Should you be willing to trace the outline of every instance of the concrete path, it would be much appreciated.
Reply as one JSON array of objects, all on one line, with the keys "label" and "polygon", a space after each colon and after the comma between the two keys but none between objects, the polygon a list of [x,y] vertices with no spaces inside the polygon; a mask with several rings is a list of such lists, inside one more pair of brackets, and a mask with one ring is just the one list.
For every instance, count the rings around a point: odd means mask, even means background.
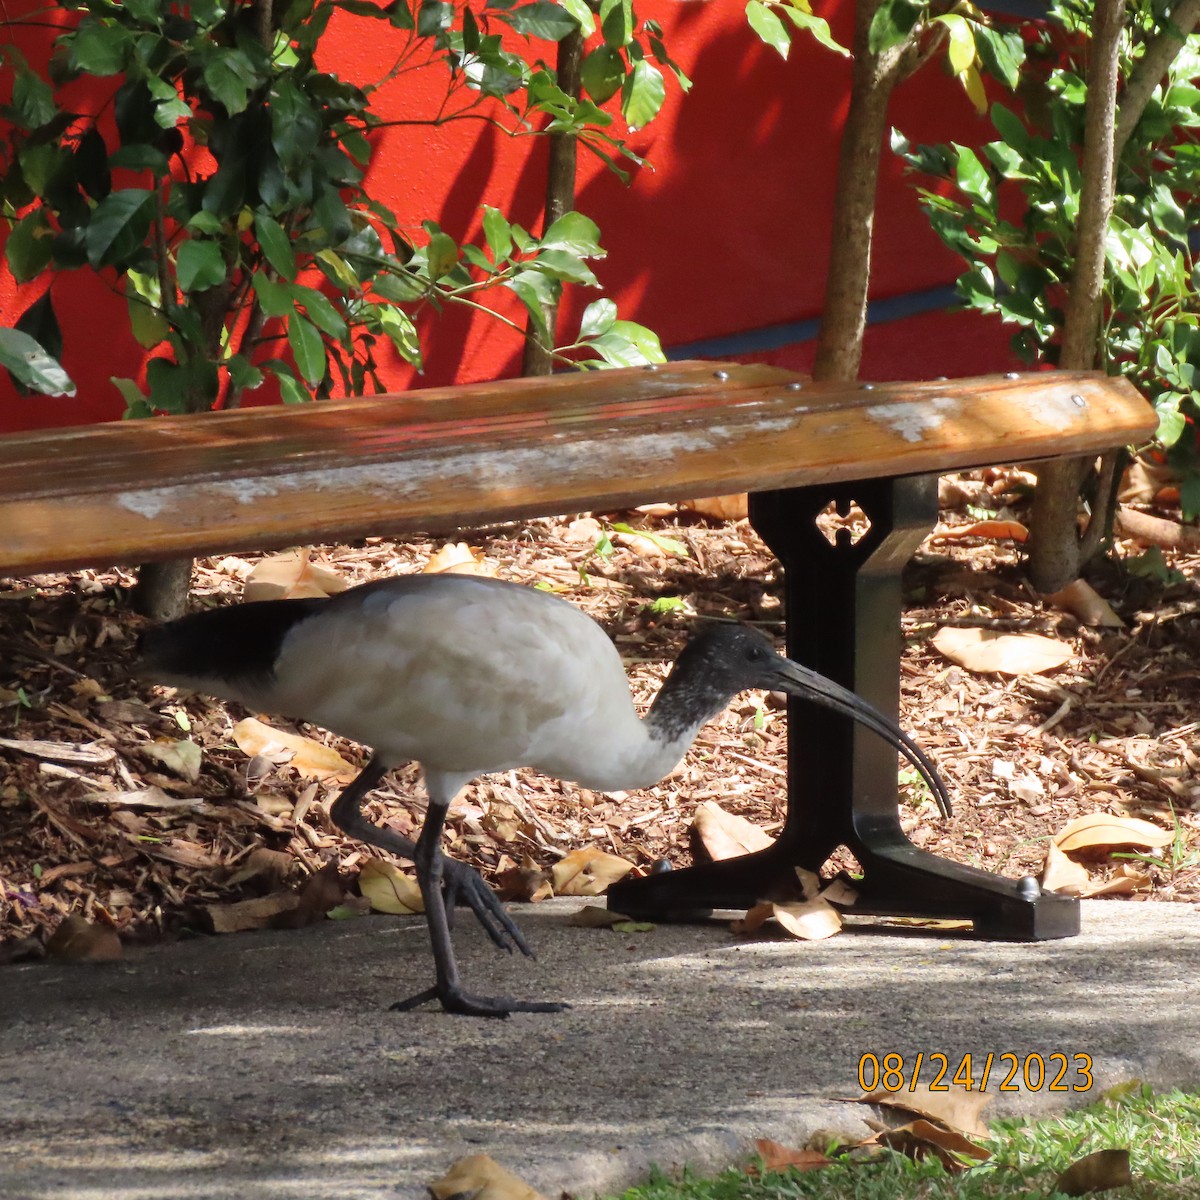
[{"label": "concrete path", "polygon": [[[1125,902],[1086,902],[1082,937],[1025,946],[954,939],[946,933],[846,932],[824,943],[739,942],[724,925],[664,926],[640,935],[571,927],[572,901],[515,909],[540,958],[534,964],[496,952],[465,912],[455,934],[465,981],[474,990],[571,1001],[570,1012],[490,1021],[385,1011],[388,1003],[427,986],[432,969],[421,919],[371,917],[292,932],[235,935],[132,951],[123,963],[91,966],[25,965],[0,969],[0,1196],[5,1200],[242,1200],[414,1198],[462,1154],[487,1152],[552,1198],[564,1190],[584,1198],[642,1180],[650,1164],[718,1166],[735,1159],[756,1135],[800,1144],[818,1127],[854,1130],[863,1111],[836,1098],[856,1093],[861,1056],[944,1052],[955,1066],[970,1051],[977,1067],[987,1054],[1088,1054],[1097,1090],[1128,1078],[1200,1088],[1200,914],[1192,906]],[[1056,1111],[1083,1098],[1044,1090],[997,1098],[989,1111]]]}]

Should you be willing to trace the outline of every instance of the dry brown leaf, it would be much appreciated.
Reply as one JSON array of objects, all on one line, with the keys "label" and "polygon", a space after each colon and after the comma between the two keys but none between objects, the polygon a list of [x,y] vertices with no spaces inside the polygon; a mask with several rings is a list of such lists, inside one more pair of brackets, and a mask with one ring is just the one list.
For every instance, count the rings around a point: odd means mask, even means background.
[{"label": "dry brown leaf", "polygon": [[691,828],[700,845],[712,861],[738,857],[766,848],[773,844],[773,839],[758,826],[743,817],[725,812],[715,801],[705,801],[697,806]]},{"label": "dry brown leaf", "polygon": [[249,854],[244,862],[226,881],[228,885],[233,886],[243,883],[251,879],[261,877],[272,883],[281,882],[293,868],[296,861],[292,854],[263,847],[257,847]]},{"label": "dry brown leaf", "polygon": [[1092,882],[1078,894],[1083,898],[1089,898],[1107,895],[1124,895],[1150,889],[1152,881],[1149,872],[1132,863],[1123,863],[1114,876],[1105,880]]},{"label": "dry brown leaf", "polygon": [[1052,840],[1048,845],[1046,862],[1043,868],[1041,882],[1043,890],[1068,895],[1079,896],[1090,883],[1090,875],[1086,868],[1069,858]]},{"label": "dry brown leaf", "polygon": [[1055,1184],[1056,1190],[1068,1196],[1078,1196],[1131,1185],[1133,1181],[1130,1163],[1130,1153],[1128,1149],[1115,1148],[1097,1151],[1076,1161],[1061,1174]]},{"label": "dry brown leaf", "polygon": [[434,1200],[546,1200],[542,1195],[506,1170],[490,1156],[480,1154],[468,1156],[455,1161],[445,1175],[429,1184],[428,1188]]},{"label": "dry brown leaf", "polygon": [[[805,1148],[791,1148],[767,1138],[755,1139],[755,1146],[761,1161],[761,1169],[767,1171],[780,1171],[790,1169],[805,1171],[817,1169],[830,1165],[832,1160],[821,1152]],[[749,1169],[750,1173],[757,1173],[758,1168],[756,1163]]]},{"label": "dry brown leaf", "polygon": [[610,928],[614,925],[630,921],[628,916],[608,909],[593,905],[586,905],[571,915],[568,920],[568,924],[579,927],[588,928]]},{"label": "dry brown leaf", "polygon": [[1060,830],[1053,840],[1059,849],[1069,854],[1087,854],[1102,856],[1117,848],[1132,847],[1140,849],[1160,848],[1171,844],[1174,834],[1146,820],[1103,813],[1091,813],[1075,818]]},{"label": "dry brown leaf", "polygon": [[550,872],[539,867],[528,857],[520,866],[513,866],[499,872],[495,877],[494,886],[498,897],[504,901],[515,901],[535,903],[553,896]]},{"label": "dry brown leaf", "polygon": [[1075,656],[1070,644],[1031,633],[1003,633],[978,627],[944,627],[931,639],[934,646],[948,659],[972,672],[1014,675],[1042,673],[1064,665]]},{"label": "dry brown leaf", "polygon": [[1028,541],[1028,528],[1018,521],[993,519],[980,521],[967,525],[941,526],[933,533],[935,538],[952,538],[974,537],[997,540],[1010,540],[1020,543]]},{"label": "dry brown leaf", "polygon": [[95,961],[112,961],[122,957],[122,946],[116,931],[107,925],[95,924],[78,914],[71,914],[64,918],[46,944],[46,952],[49,957],[66,962]]},{"label": "dry brown leaf", "polygon": [[369,858],[362,864],[358,880],[360,892],[369,900],[373,910],[396,915],[409,915],[424,912],[423,900],[416,879],[399,870],[394,864],[381,859]]},{"label": "dry brown leaf", "polygon": [[554,893],[558,895],[592,896],[601,894],[613,883],[617,882],[633,869],[633,863],[593,847],[584,847],[570,853],[552,867],[551,874]]},{"label": "dry brown leaf", "polygon": [[772,919],[790,936],[803,940],[823,940],[840,931],[842,924],[840,913],[821,896],[809,900],[781,903],[763,901],[749,910],[744,918],[734,921],[731,927],[734,933],[746,936],[752,936],[759,933],[768,919]]},{"label": "dry brown leaf", "polygon": [[236,724],[232,732],[235,743],[248,756],[260,755],[276,763],[287,763],[303,777],[321,779],[337,776],[354,776],[355,768],[333,749],[303,736],[274,728],[254,718],[246,718]]},{"label": "dry brown leaf", "polygon": [[433,555],[423,569],[423,573],[469,574],[492,577],[496,575],[496,569],[486,563],[482,551],[474,550],[465,542],[448,543]]},{"label": "dry brown leaf", "polygon": [[322,920],[327,912],[341,903],[344,898],[344,888],[336,861],[331,861],[306,878],[297,893],[298,903],[291,909],[278,914],[271,922],[273,928],[300,928]]},{"label": "dry brown leaf", "polygon": [[991,1157],[991,1152],[956,1131],[924,1119],[918,1119],[904,1125],[881,1131],[872,1140],[917,1160],[934,1155],[950,1173],[960,1173],[970,1166],[964,1159],[971,1159],[978,1162],[985,1161]]},{"label": "dry brown leaf", "polygon": [[738,493],[701,498],[682,502],[679,507],[684,510],[693,512],[710,520],[721,522],[734,522],[746,519],[748,515],[748,498],[746,493]]},{"label": "dry brown leaf", "polygon": [[1085,580],[1080,577],[1059,591],[1044,596],[1042,600],[1074,615],[1084,624],[1093,627],[1124,627],[1124,623],[1104,598]]},{"label": "dry brown leaf", "polygon": [[979,1091],[970,1092],[952,1085],[948,1091],[931,1092],[926,1084],[920,1082],[913,1088],[907,1088],[901,1093],[878,1089],[857,1098],[858,1102],[875,1104],[885,1108],[897,1109],[941,1124],[971,1137],[987,1138],[990,1133],[979,1115],[992,1098],[991,1094]]},{"label": "dry brown leaf", "polygon": [[228,904],[210,904],[205,906],[204,913],[211,931],[215,934],[224,934],[269,928],[274,919],[297,908],[300,903],[300,895],[292,891],[274,893]]},{"label": "dry brown leaf", "polygon": [[858,900],[859,894],[849,881],[836,876],[820,894],[822,898],[832,904],[845,907],[852,907]]},{"label": "dry brown leaf", "polygon": [[170,771],[190,783],[195,783],[199,778],[202,765],[202,753],[198,745],[189,738],[175,741],[160,741],[144,743],[141,748],[148,755],[156,760]]},{"label": "dry brown leaf", "polygon": [[796,865],[793,869],[801,890],[801,895],[804,901],[812,900],[821,893],[822,878],[816,872]]},{"label": "dry brown leaf", "polygon": [[309,550],[306,548],[265,557],[249,573],[242,598],[247,602],[286,598],[324,598],[345,590],[348,584],[336,571],[322,565],[310,563]]}]

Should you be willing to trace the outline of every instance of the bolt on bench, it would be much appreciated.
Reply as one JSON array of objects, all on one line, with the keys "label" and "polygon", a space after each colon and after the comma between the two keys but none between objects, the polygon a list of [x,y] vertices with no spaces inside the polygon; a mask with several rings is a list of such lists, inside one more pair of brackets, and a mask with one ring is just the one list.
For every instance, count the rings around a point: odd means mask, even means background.
[{"label": "bolt on bench", "polygon": [[[1153,434],[1155,414],[1128,382],[1094,373],[1055,372],[919,383],[820,384],[767,365],[681,363],[434,389],[394,396],[112,424],[0,437],[0,574],[39,571],[420,531],[429,533],[528,517],[748,490],[751,522],[784,566],[788,654],[895,716],[898,707],[902,569],[937,518],[936,477],[947,470],[1100,452]],[[610,905],[633,916],[675,920],[727,908],[746,908],[794,879],[794,866],[818,869],[840,844],[851,850],[863,869],[856,914],[970,919],[977,936],[1024,941],[1069,936],[1079,932],[1078,901],[939,858],[912,845],[900,830],[895,752],[859,727],[813,708],[788,714],[788,811],[777,843],[761,853],[623,882],[610,889]],[[844,514],[857,501],[871,525],[860,541],[829,543],[814,520],[831,502]]]}]

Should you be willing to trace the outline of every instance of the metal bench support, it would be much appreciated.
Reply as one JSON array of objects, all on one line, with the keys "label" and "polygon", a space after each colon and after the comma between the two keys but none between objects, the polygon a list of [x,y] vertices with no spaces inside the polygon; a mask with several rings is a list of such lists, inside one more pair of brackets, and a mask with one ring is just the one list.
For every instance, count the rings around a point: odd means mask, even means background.
[{"label": "metal bench support", "polygon": [[[640,919],[691,919],[718,909],[746,909],[764,898],[794,895],[796,865],[818,871],[838,846],[845,846],[860,863],[864,877],[851,881],[860,897],[851,911],[858,914],[971,920],[976,937],[1024,941],[1074,936],[1080,929],[1078,900],[1041,891],[1035,879],[1011,880],[946,860],[912,845],[901,831],[898,811],[896,754],[880,738],[834,714],[788,697],[788,809],[784,828],[773,847],[752,855],[624,881],[609,889],[609,907]],[[788,655],[850,688],[893,717],[898,709],[902,570],[937,519],[935,475],[824,484],[753,494],[750,520],[784,566]],[[831,501],[843,516],[856,501],[871,524],[855,545],[844,528],[832,545],[816,525],[816,517]]]}]

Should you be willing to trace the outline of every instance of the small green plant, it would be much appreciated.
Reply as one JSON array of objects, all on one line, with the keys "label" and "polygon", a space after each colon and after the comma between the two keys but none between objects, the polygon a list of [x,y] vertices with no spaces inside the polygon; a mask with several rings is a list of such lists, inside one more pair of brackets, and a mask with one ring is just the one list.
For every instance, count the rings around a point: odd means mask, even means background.
[{"label": "small green plant", "polygon": [[[1190,517],[1200,513],[1200,451],[1196,422],[1200,414],[1200,310],[1200,270],[1189,234],[1200,221],[1200,157],[1196,152],[1200,118],[1200,33],[1180,37],[1159,5],[1131,4],[1120,48],[1121,108],[1113,138],[1116,155],[1115,199],[1106,234],[1099,363],[1109,374],[1124,374],[1152,401],[1159,415],[1158,441],[1182,475],[1181,506]],[[1023,111],[992,103],[989,117],[998,137],[978,151],[963,145],[915,146],[893,131],[893,148],[915,172],[939,184],[920,188],[921,202],[937,235],[968,264],[956,286],[967,307],[1013,324],[1012,348],[1029,363],[1057,364],[1063,338],[1067,296],[1076,266],[1078,223],[1083,180],[1081,161],[1088,91],[1086,69],[1094,7],[1092,0],[1054,0],[1046,21],[1028,27],[1027,61],[1022,73]],[[1176,52],[1158,76],[1146,78],[1155,42],[1168,40]]]}]

